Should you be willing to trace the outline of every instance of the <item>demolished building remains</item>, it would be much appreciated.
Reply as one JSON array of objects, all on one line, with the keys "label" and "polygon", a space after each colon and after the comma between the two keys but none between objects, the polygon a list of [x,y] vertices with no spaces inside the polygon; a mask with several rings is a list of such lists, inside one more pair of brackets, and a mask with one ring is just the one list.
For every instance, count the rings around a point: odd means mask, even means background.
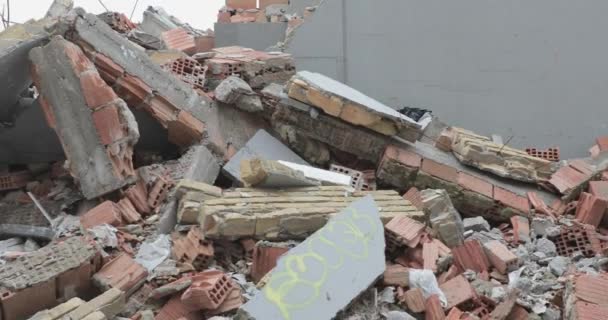
[{"label": "demolished building remains", "polygon": [[[430,110],[392,107],[324,75],[295,68],[294,58],[286,52],[260,51],[237,46],[215,47],[213,31],[197,30],[158,7],[148,7],[140,24],[119,12],[91,15],[68,0],[56,0],[43,19],[9,27],[0,36],[0,65],[8,76],[0,93],[0,154],[0,180],[0,320],[69,320],[326,319],[509,319],[607,319],[608,301],[603,293],[608,282],[608,136],[590,142],[590,156],[560,161],[559,148],[518,150],[496,136],[486,137],[469,130],[444,124]],[[288,23],[286,38],[315,14],[315,6],[298,11],[286,0],[229,0],[218,14],[218,22],[228,24]],[[29,125],[41,141],[19,144]]]}]

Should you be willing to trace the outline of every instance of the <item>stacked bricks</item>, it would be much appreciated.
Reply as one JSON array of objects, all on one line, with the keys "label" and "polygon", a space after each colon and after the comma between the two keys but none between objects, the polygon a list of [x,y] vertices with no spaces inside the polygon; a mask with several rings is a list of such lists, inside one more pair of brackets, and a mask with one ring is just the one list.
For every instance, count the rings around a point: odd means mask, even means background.
[{"label": "stacked bricks", "polygon": [[202,141],[205,126],[203,120],[211,102],[209,98],[199,95],[185,83],[176,80],[174,76],[164,70],[153,62],[145,53],[141,51],[132,43],[118,34],[92,14],[87,14],[80,10],[76,10],[72,20],[63,22],[71,40],[82,48],[98,69],[104,80],[113,87],[117,94],[125,100],[130,107],[143,109],[153,116],[162,126],[168,130],[169,141],[180,146],[185,147]]},{"label": "stacked bricks", "polygon": [[199,63],[199,62],[189,57],[184,57],[169,62],[163,65],[162,68],[172,73],[178,78],[189,85],[194,89],[203,90],[205,89],[205,80],[207,68]]},{"label": "stacked bricks", "polygon": [[386,148],[378,166],[377,177],[383,183],[405,190],[414,186],[420,189],[429,188],[446,189],[450,195],[456,208],[466,214],[481,215],[493,220],[504,221],[515,215],[527,216],[530,211],[530,203],[526,196],[516,194],[510,191],[494,185],[488,181],[431,159],[424,158],[405,147],[399,147],[392,145]]},{"label": "stacked bricks", "polygon": [[553,148],[549,148],[546,150],[541,150],[534,148],[526,148],[525,151],[531,156],[547,160],[553,162],[559,162],[560,158],[560,153],[559,148],[555,147]]},{"label": "stacked bricks", "polygon": [[29,181],[31,177],[30,173],[27,171],[19,171],[17,172],[12,172],[5,174],[0,174],[0,191],[4,191],[9,190],[18,189],[26,186]]},{"label": "stacked bricks", "polygon": [[200,309],[215,309],[220,306],[232,291],[234,285],[227,275],[220,271],[210,270],[198,274],[192,277],[193,284],[182,294],[181,299],[186,305],[199,308]]},{"label": "stacked bricks", "polygon": [[89,297],[92,293],[91,277],[99,267],[102,259],[93,244],[80,237],[73,237],[60,242],[53,243],[43,248],[0,266],[0,317],[4,320],[15,320],[26,319],[38,311],[51,307],[77,296],[82,297]]},{"label": "stacked bricks", "polygon": [[92,63],[77,46],[58,36],[53,38],[47,46],[33,49],[30,54],[34,82],[40,92],[40,101],[49,126],[55,130],[61,142],[69,164],[71,174],[79,181],[81,190],[87,199],[92,199],[116,190],[133,181],[135,174],[132,161],[133,148],[139,137],[138,127],[133,115],[126,105],[102,79]]},{"label": "stacked bricks", "polygon": [[195,270],[203,270],[208,266],[214,255],[214,249],[211,242],[203,239],[202,233],[199,227],[192,227],[186,236],[181,236],[177,234],[173,234],[173,242],[172,253],[174,257],[178,262],[191,264]]}]

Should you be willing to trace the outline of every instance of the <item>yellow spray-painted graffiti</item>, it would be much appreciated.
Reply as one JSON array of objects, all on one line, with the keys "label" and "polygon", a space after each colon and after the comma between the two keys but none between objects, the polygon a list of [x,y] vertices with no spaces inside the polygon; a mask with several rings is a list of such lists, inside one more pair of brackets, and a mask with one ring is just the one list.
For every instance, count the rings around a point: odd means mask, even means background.
[{"label": "yellow spray-painted graffiti", "polygon": [[[333,218],[318,232],[305,241],[306,251],[298,254],[290,254],[283,259],[284,268],[278,272],[274,271],[271,278],[264,288],[265,295],[268,300],[276,305],[284,319],[291,320],[291,311],[303,308],[310,305],[318,299],[323,286],[332,273],[343,267],[349,267],[344,265],[345,260],[349,258],[354,261],[367,259],[369,255],[369,244],[375,234],[382,231],[382,226],[378,219],[374,219],[368,215],[359,213],[355,208],[348,208],[338,217]],[[331,233],[331,238],[327,235]],[[282,269],[278,267],[274,270]]]}]

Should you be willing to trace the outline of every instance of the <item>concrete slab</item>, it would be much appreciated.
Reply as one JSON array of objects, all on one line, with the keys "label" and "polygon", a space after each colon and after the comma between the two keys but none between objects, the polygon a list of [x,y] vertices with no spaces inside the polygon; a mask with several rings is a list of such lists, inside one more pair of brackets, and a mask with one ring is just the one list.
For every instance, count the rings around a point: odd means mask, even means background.
[{"label": "concrete slab", "polygon": [[242,160],[247,159],[259,158],[265,160],[282,160],[304,165],[308,165],[308,163],[271,135],[264,130],[259,130],[248,142],[245,146],[238,151],[222,169],[222,171],[228,175],[236,182],[240,182],[240,164]]},{"label": "concrete slab", "polygon": [[369,287],[385,270],[384,241],[384,231],[379,215],[379,211],[372,197],[368,196],[353,203],[328,222],[326,226],[315,233],[302,243],[281,257],[262,291],[239,310],[253,319],[287,319],[292,320],[331,319],[361,293]]}]

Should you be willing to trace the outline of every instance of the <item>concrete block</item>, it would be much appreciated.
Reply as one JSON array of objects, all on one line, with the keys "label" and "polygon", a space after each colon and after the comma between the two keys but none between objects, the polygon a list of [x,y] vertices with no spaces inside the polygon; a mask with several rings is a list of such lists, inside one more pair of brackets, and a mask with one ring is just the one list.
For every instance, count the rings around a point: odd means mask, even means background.
[{"label": "concrete block", "polygon": [[523,150],[519,150],[505,145],[500,145],[495,143],[486,137],[478,135],[468,130],[452,127],[452,132],[451,149],[456,158],[463,163],[500,176],[526,182],[541,182],[549,180],[554,170],[551,161],[531,156]]},{"label": "concrete block", "polygon": [[401,198],[396,191],[388,191],[350,192],[347,187],[332,186],[320,186],[322,187],[294,188],[285,190],[251,189],[237,189],[233,191],[225,191],[222,198],[206,200],[202,203],[200,213],[200,222],[205,236],[212,239],[219,238],[236,239],[250,237],[269,240],[298,239],[304,238],[324,226],[328,219],[357,199],[370,195],[374,196],[381,210],[382,223],[387,223],[392,219],[398,216],[406,216],[419,221],[424,221],[424,214]]},{"label": "concrete block", "polygon": [[263,110],[263,108],[261,100],[246,82],[240,78],[235,76],[230,76],[218,85],[215,90],[215,98],[219,101],[229,104],[233,104],[240,109],[247,112],[258,112]]},{"label": "concrete block", "polygon": [[422,200],[425,208],[429,213],[429,219],[431,227],[437,231],[442,241],[450,248],[461,245],[464,240],[464,227],[461,216],[454,207],[446,190],[438,190],[429,189],[421,191]]},{"label": "concrete block", "polygon": [[480,231],[490,231],[490,225],[483,217],[479,216],[478,217],[468,218],[463,219],[463,221],[464,231],[468,231],[470,230],[479,232]]},{"label": "concrete block", "polygon": [[[116,190],[133,181],[135,174],[132,163],[133,147],[139,138],[138,128],[133,115],[123,100],[117,98],[110,87],[103,82],[92,63],[78,47],[60,37],[55,37],[47,46],[34,49],[30,53],[35,84],[40,91],[40,101],[50,126],[54,128],[63,146],[68,159],[71,173],[76,178],[85,197],[92,199]],[[73,89],[66,91],[66,86]]]},{"label": "concrete block", "polygon": [[240,168],[241,161],[254,158],[259,158],[265,160],[283,160],[304,165],[308,165],[305,161],[275,138],[263,130],[259,130],[243,148],[238,151],[222,169],[227,174],[235,181],[241,181]]},{"label": "concrete block", "polygon": [[[280,259],[269,280],[262,290],[239,310],[255,319],[328,319],[332,318],[362,292],[368,288],[385,270],[384,243],[384,235],[378,209],[371,196],[356,202],[330,220],[327,226],[317,232]],[[293,269],[293,262],[306,260],[314,256],[316,261],[307,265],[311,270],[307,271],[299,268]],[[304,272],[308,274],[324,274],[327,276],[317,279],[313,282],[303,281]],[[284,293],[285,283],[295,283],[291,286]],[[350,225],[348,229],[334,228],[344,224]],[[287,300],[287,297],[297,297],[295,301]],[[302,295],[304,288],[308,288],[306,294]],[[300,294],[293,296],[289,291]],[[299,307],[293,307],[301,303],[305,303]]]},{"label": "concrete block", "polygon": [[117,314],[121,312],[125,305],[126,301],[125,294],[121,291],[115,288],[112,288],[84,304],[67,314],[67,319],[82,320],[89,315],[99,311],[108,319],[113,319]]},{"label": "concrete block", "polygon": [[320,74],[306,71],[300,71],[288,82],[288,95],[292,98],[319,108],[328,114],[341,119],[351,124],[363,126],[384,135],[391,136],[396,135],[408,141],[415,141],[421,136],[421,126],[415,121],[387,106],[344,84]]},{"label": "concrete block", "polygon": [[253,186],[263,188],[276,188],[299,187],[303,187],[320,185],[320,182],[308,179],[301,171],[292,169],[276,161],[268,160],[262,160],[258,158],[242,160],[240,169],[241,179],[247,187]]}]

